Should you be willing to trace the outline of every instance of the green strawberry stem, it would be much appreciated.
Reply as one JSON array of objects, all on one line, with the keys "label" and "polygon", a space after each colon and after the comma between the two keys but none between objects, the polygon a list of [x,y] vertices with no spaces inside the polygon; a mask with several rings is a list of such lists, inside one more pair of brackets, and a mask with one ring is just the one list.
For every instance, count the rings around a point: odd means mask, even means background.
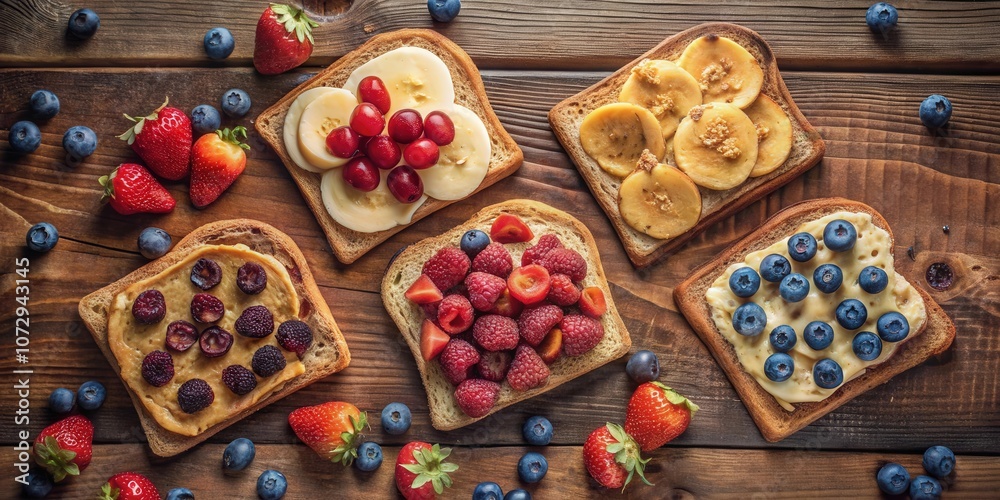
[{"label": "green strawberry stem", "polygon": [[310,19],[307,15],[304,10],[281,4],[270,4],[270,8],[275,15],[278,23],[284,26],[285,30],[290,33],[294,32],[298,41],[302,44],[307,38],[311,45],[314,41],[312,33],[312,28],[317,27],[318,23]]},{"label": "green strawberry stem", "polygon": [[110,483],[105,483],[102,487],[98,500],[117,500],[120,495],[120,489],[111,487]]},{"label": "green strawberry stem", "polygon": [[99,177],[99,183],[104,189],[101,200],[102,204],[106,203],[115,197],[113,181],[119,168],[117,166],[110,174]]},{"label": "green strawberry stem", "polygon": [[78,455],[74,451],[62,449],[55,438],[51,436],[46,436],[43,442],[35,445],[34,450],[37,463],[42,466],[52,475],[55,482],[60,482],[68,475],[76,476],[80,474],[79,466],[71,461]]},{"label": "green strawberry stem", "polygon": [[169,102],[169,96],[167,96],[163,104],[148,115],[144,117],[136,118],[124,113],[124,117],[136,124],[122,134],[116,137],[126,141],[129,146],[133,144],[137,135],[141,133],[146,120],[156,120],[158,116],[158,112],[167,106]]},{"label": "green strawberry stem", "polygon": [[699,406],[694,403],[684,396],[680,394],[671,388],[657,381],[651,382],[664,391],[665,395],[670,402],[676,405],[685,407],[689,410],[692,417],[694,416],[695,412],[699,410]]},{"label": "green strawberry stem", "polygon": [[650,459],[642,459],[639,445],[625,431],[620,425],[608,422],[606,425],[611,435],[617,442],[607,444],[606,451],[613,454],[616,462],[624,467],[628,474],[622,489],[622,492],[632,480],[634,474],[637,473],[643,482],[648,485],[653,485],[644,477],[644,468]]},{"label": "green strawberry stem", "polygon": [[341,433],[341,438],[343,443],[331,452],[331,461],[335,463],[338,462],[345,466],[350,466],[357,457],[357,451],[362,435],[362,431],[367,425],[367,417],[366,412],[360,412],[359,416],[356,420],[352,415],[348,417],[354,429]]},{"label": "green strawberry stem", "polygon": [[452,480],[448,474],[457,471],[459,467],[457,464],[443,462],[451,453],[451,448],[441,448],[439,444],[435,444],[430,448],[413,449],[413,456],[417,463],[402,465],[406,470],[417,475],[411,484],[411,488],[416,489],[421,487],[430,482],[436,494],[442,494],[445,488],[450,488],[453,484]]},{"label": "green strawberry stem", "polygon": [[238,126],[231,129],[227,128],[219,130],[215,132],[224,142],[237,146],[245,150],[250,150],[250,146],[242,141],[246,140],[247,136],[247,129],[242,126]]}]

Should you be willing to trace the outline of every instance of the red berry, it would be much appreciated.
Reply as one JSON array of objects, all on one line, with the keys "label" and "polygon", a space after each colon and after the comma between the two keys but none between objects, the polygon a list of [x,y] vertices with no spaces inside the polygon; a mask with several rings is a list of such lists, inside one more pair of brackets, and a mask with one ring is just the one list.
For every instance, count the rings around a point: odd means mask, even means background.
[{"label": "red berry", "polygon": [[203,323],[213,323],[221,319],[225,312],[225,307],[221,300],[211,294],[203,293],[198,293],[193,296],[190,306],[190,311],[196,322]]},{"label": "red berry", "polygon": [[387,170],[396,166],[400,161],[402,154],[398,145],[387,135],[377,135],[368,142],[365,150],[368,157],[378,168]]},{"label": "red berry", "polygon": [[455,397],[459,407],[467,415],[474,418],[478,418],[487,415],[496,403],[499,398],[500,386],[497,382],[481,379],[467,379],[459,384],[455,391]]},{"label": "red berry", "polygon": [[198,341],[199,333],[194,325],[184,320],[177,320],[170,323],[167,327],[165,338],[165,343],[166,347],[179,352],[183,352],[190,348],[194,343]]},{"label": "red berry", "polygon": [[495,303],[493,309],[489,312],[493,314],[498,314],[504,316],[513,318],[518,317],[523,309],[523,304],[518,301],[511,296],[508,289],[505,289],[501,296]]},{"label": "red berry", "polygon": [[532,240],[534,236],[530,229],[520,218],[515,215],[502,213],[495,220],[491,227],[490,234],[491,239],[495,242],[504,243],[512,243],[527,242]]},{"label": "red berry", "polygon": [[436,164],[439,158],[439,146],[429,139],[425,138],[419,138],[406,146],[403,151],[403,156],[406,164],[416,169],[426,169]]},{"label": "red berry", "polygon": [[254,295],[259,293],[265,289],[267,284],[267,276],[266,272],[262,266],[254,262],[246,262],[238,269],[237,276],[237,287],[244,293],[250,295]]},{"label": "red berry", "polygon": [[563,247],[562,243],[556,235],[550,233],[541,236],[536,244],[524,251],[521,258],[521,266],[538,263],[541,258],[553,249]]},{"label": "red berry", "polygon": [[167,384],[174,376],[174,367],[173,360],[170,354],[165,351],[159,350],[155,350],[146,355],[142,362],[141,369],[141,373],[144,379],[151,385],[157,387],[161,387]]},{"label": "red berry", "polygon": [[245,308],[234,324],[234,328],[237,333],[245,337],[256,338],[262,338],[271,334],[274,330],[274,321],[273,316],[266,306],[262,305],[256,305]]},{"label": "red berry", "polygon": [[371,160],[363,156],[353,158],[342,168],[342,174],[345,181],[354,188],[364,192],[369,192],[377,188],[381,180],[378,169]]},{"label": "red berry", "polygon": [[582,313],[593,318],[598,318],[607,311],[607,303],[603,291],[598,287],[588,287],[583,289],[579,302],[579,307]]},{"label": "red berry", "polygon": [[358,96],[362,102],[373,104],[383,115],[389,112],[391,105],[390,95],[383,81],[378,76],[367,76],[360,81],[358,87]]},{"label": "red berry", "polygon": [[512,296],[523,304],[528,305],[539,303],[546,298],[550,288],[550,279],[548,271],[543,267],[536,264],[523,266],[513,270],[507,278],[508,287]]},{"label": "red berry", "polygon": [[575,304],[579,301],[581,294],[580,290],[567,275],[561,274],[553,274],[550,278],[550,288],[547,296],[547,300],[558,306],[569,306]]},{"label": "red berry", "polygon": [[165,297],[159,290],[152,289],[144,291],[137,296],[132,305],[132,313],[137,322],[141,324],[154,324],[159,322],[164,318],[166,311]]},{"label": "red berry", "polygon": [[449,144],[455,139],[455,128],[453,122],[446,114],[441,111],[431,111],[424,120],[424,135],[439,146],[444,146]]},{"label": "red berry", "polygon": [[342,126],[333,129],[328,135],[326,139],[326,143],[327,147],[334,156],[341,158],[351,158],[357,154],[359,150],[361,137],[355,130],[347,126]]},{"label": "red berry", "polygon": [[448,246],[440,249],[429,259],[423,264],[422,271],[440,291],[446,291],[463,281],[470,268],[470,261],[467,255],[457,247]]},{"label": "red berry", "polygon": [[252,391],[257,386],[257,380],[253,373],[248,369],[240,365],[231,365],[223,369],[221,376],[224,385],[237,395],[244,395]]},{"label": "red berry", "polygon": [[450,340],[450,336],[443,331],[431,320],[425,319],[422,324],[421,331],[421,343],[420,345],[422,358],[426,361],[430,361],[439,355],[448,344]]},{"label": "red berry", "polygon": [[473,336],[478,344],[488,351],[504,351],[516,348],[519,341],[518,325],[513,319],[498,315],[484,315],[476,319],[473,328]]},{"label": "red berry", "polygon": [[290,320],[279,325],[276,336],[276,339],[281,347],[289,351],[294,352],[301,358],[305,352],[311,346],[313,339],[313,333],[310,327],[304,322],[297,320]]},{"label": "red berry", "polygon": [[467,379],[471,370],[480,360],[480,355],[477,349],[470,343],[460,339],[452,338],[440,354],[439,359],[445,378],[453,385],[457,385]]},{"label": "red berry", "polygon": [[409,300],[419,305],[434,303],[441,301],[443,297],[442,293],[426,275],[422,274],[407,290],[404,295]]},{"label": "red berry", "polygon": [[567,356],[578,356],[586,353],[593,349],[602,339],[604,335],[604,330],[602,324],[596,320],[587,316],[579,315],[569,315],[564,317],[560,323],[563,339],[563,349]]},{"label": "red berry", "polygon": [[537,346],[541,343],[552,328],[559,324],[563,317],[563,312],[559,307],[552,305],[543,305],[538,307],[530,308],[524,310],[518,319],[518,326],[521,337],[531,346]]},{"label": "red berry", "polygon": [[473,307],[467,298],[461,295],[453,294],[445,297],[441,302],[438,308],[437,322],[441,329],[454,336],[467,330],[473,325],[474,315]]},{"label": "red berry", "polygon": [[178,403],[182,411],[188,414],[196,413],[212,404],[215,397],[214,392],[209,384],[203,380],[195,378],[187,381],[178,389]]},{"label": "red berry", "polygon": [[563,335],[561,329],[557,327],[551,330],[540,344],[536,348],[539,355],[544,362],[549,365],[557,360],[561,353],[563,344]]},{"label": "red berry", "polygon": [[423,123],[420,113],[412,109],[401,109],[393,114],[388,123],[388,135],[397,142],[405,144],[411,143],[423,134]]},{"label": "red berry", "polygon": [[207,357],[212,358],[223,356],[229,351],[233,343],[233,336],[228,332],[217,326],[212,326],[204,330],[201,334],[199,340],[199,345],[203,354]]},{"label": "red berry", "polygon": [[256,374],[261,377],[268,377],[282,370],[286,367],[287,362],[284,356],[278,348],[272,345],[268,344],[257,349],[254,353],[251,359],[251,367]]},{"label": "red berry", "polygon": [[422,180],[412,167],[406,165],[402,165],[391,170],[387,178],[387,184],[390,191],[396,199],[402,203],[412,203],[417,201],[423,194],[423,185]]},{"label": "red berry", "polygon": [[465,279],[465,283],[469,298],[474,308],[480,311],[487,311],[491,310],[496,302],[507,288],[506,282],[503,278],[482,272],[472,272]]},{"label": "red berry", "polygon": [[517,348],[514,359],[507,374],[507,381],[514,390],[521,391],[525,391],[545,384],[550,374],[549,368],[533,349],[529,346],[522,344]]},{"label": "red berry", "polygon": [[494,242],[488,245],[480,252],[472,262],[472,271],[483,272],[506,279],[513,269],[513,259],[503,244]]},{"label": "red berry", "polygon": [[379,135],[385,126],[385,120],[383,115],[375,105],[370,103],[361,103],[352,111],[349,122],[351,128],[360,135],[369,137]]},{"label": "red berry", "polygon": [[220,265],[216,262],[210,259],[204,258],[200,258],[193,266],[191,271],[190,278],[193,284],[202,290],[208,290],[221,283],[222,273]]},{"label": "red berry", "polygon": [[581,281],[586,277],[587,271],[587,264],[584,258],[574,250],[565,248],[557,248],[547,253],[538,263],[551,274],[561,273],[567,275],[575,282]]},{"label": "red berry", "polygon": [[488,351],[481,354],[481,358],[477,366],[477,371],[484,379],[496,382],[502,382],[505,378],[513,357],[510,351]]}]

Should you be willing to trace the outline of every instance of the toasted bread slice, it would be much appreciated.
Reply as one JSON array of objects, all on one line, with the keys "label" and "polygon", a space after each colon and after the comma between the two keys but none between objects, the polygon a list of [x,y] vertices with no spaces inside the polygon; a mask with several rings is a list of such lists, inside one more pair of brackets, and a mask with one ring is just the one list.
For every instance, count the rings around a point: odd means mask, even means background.
[{"label": "toasted bread slice", "polygon": [[[710,23],[700,25],[672,36],[601,81],[556,105],[549,113],[549,121],[555,134],[575,164],[600,205],[610,219],[633,265],[641,268],[676,250],[686,242],[713,224],[732,215],[806,171],[822,159],[826,145],[794,103],[781,77],[773,54],[767,43],[754,31],[730,23]],[[756,58],[765,75],[761,93],[773,99],[787,114],[792,124],[793,142],[791,151],[785,163],[770,173],[759,177],[748,179],[737,187],[722,192],[700,187],[702,199],[702,216],[694,227],[672,239],[656,239],[637,231],[626,223],[619,212],[617,197],[621,180],[605,172],[583,149],[579,132],[582,121],[589,113],[600,106],[618,101],[619,92],[630,75],[632,68],[644,59],[664,59],[676,62],[687,45],[696,39],[711,34],[729,38],[745,48]]]},{"label": "toasted bread slice", "polygon": [[125,384],[137,412],[153,453],[160,456],[169,457],[185,451],[232,424],[263,407],[316,381],[345,368],[350,363],[350,355],[346,342],[316,284],[305,259],[298,247],[287,235],[264,223],[246,219],[212,222],[193,231],[183,239],[166,255],[149,263],[115,282],[84,297],[79,304],[79,313],[100,348],[117,373],[121,370],[108,342],[108,322],[109,312],[115,297],[133,283],[154,276],[183,259],[192,251],[204,245],[217,244],[229,245],[244,244],[254,251],[274,257],[286,267],[300,300],[299,318],[310,326],[314,335],[313,343],[302,359],[305,369],[304,373],[290,380],[274,392],[250,406],[232,408],[228,418],[196,436],[188,437],[164,429],[149,415],[136,394]]},{"label": "toasted bread slice", "polygon": [[923,290],[911,283],[923,299],[926,310],[926,320],[921,330],[912,332],[888,359],[870,367],[861,375],[844,383],[833,394],[818,402],[794,403],[792,411],[787,411],[744,369],[732,345],[716,327],[705,295],[713,283],[732,264],[744,261],[747,254],[763,249],[793,234],[799,225],[836,212],[845,211],[870,214],[874,224],[890,234],[890,249],[892,245],[892,232],[886,220],[874,209],[862,203],[840,198],[830,198],[806,201],[791,206],[774,215],[760,227],[697,270],[674,290],[674,299],[682,313],[711,352],[732,383],[764,437],[770,442],[780,441],[869,389],[886,382],[894,376],[925,361],[931,356],[945,351],[951,344],[955,335],[954,324],[937,303]]},{"label": "toasted bread slice", "polygon": [[548,391],[624,355],[631,346],[630,336],[615,306],[601,263],[596,243],[587,227],[570,215],[542,203],[526,200],[512,200],[484,208],[473,216],[469,221],[438,236],[425,239],[402,250],[388,268],[382,282],[381,292],[384,306],[411,349],[425,387],[433,426],[440,430],[452,430],[479,420],[468,416],[458,407],[453,394],[455,389],[444,377],[438,361],[425,362],[421,356],[420,345],[421,324],[424,318],[423,311],[404,296],[405,291],[420,276],[424,262],[444,246],[458,246],[461,236],[470,229],[479,229],[488,233],[493,222],[502,212],[517,215],[529,226],[535,236],[532,242],[506,245],[518,266],[523,249],[537,242],[539,236],[549,233],[557,235],[565,246],[578,252],[587,260],[588,272],[582,286],[598,286],[603,292],[609,309],[600,319],[606,335],[593,350],[581,356],[573,357],[562,356],[550,366],[551,375],[546,385],[524,392],[515,391],[507,384],[503,383],[499,400],[490,414],[518,402]]},{"label": "toasted bread slice", "polygon": [[[489,103],[479,71],[469,56],[455,43],[433,31],[418,29],[406,29],[376,36],[293,90],[257,117],[255,128],[279,156],[292,176],[327,237],[335,255],[342,262],[348,264],[407,226],[397,226],[391,229],[372,233],[357,232],[340,225],[328,213],[322,200],[320,188],[320,174],[305,171],[297,166],[288,155],[282,136],[285,116],[293,101],[304,91],[320,86],[341,87],[356,68],[376,57],[399,47],[408,46],[424,48],[441,58],[450,70],[455,89],[455,102],[475,112],[484,123],[491,139],[492,155],[486,177],[471,196],[515,172],[523,162],[523,153],[501,124]],[[414,213],[411,224],[458,200],[444,201],[430,198]]]}]

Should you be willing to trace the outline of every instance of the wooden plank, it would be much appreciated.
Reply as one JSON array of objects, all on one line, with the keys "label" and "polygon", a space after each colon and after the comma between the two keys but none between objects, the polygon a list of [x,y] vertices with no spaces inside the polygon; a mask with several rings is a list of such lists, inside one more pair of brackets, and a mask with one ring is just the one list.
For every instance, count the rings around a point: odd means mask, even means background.
[{"label": "wooden plank", "polygon": [[[326,65],[375,34],[412,27],[437,29],[466,49],[483,68],[615,69],[668,36],[698,24],[717,21],[734,22],[758,31],[772,44],[782,68],[903,70],[934,72],[996,72],[1000,67],[1000,39],[994,35],[1000,18],[1000,7],[996,3],[913,1],[900,6],[900,25],[887,41],[867,28],[863,18],[871,1],[832,2],[809,0],[786,4],[754,0],[730,0],[709,5],[691,0],[673,2],[604,0],[584,1],[485,0],[465,3],[458,18],[450,24],[433,23],[423,2],[406,0],[302,1],[321,25],[316,31],[316,51],[310,64]],[[260,1],[240,0],[194,6],[185,1],[137,2],[94,0],[87,4],[101,16],[101,27],[95,38],[83,43],[65,37],[67,19],[77,6],[51,0],[0,0],[0,66],[250,66],[256,21],[262,10]],[[201,44],[204,33],[216,24],[228,27],[237,39],[235,53],[222,64],[206,58]]]}]

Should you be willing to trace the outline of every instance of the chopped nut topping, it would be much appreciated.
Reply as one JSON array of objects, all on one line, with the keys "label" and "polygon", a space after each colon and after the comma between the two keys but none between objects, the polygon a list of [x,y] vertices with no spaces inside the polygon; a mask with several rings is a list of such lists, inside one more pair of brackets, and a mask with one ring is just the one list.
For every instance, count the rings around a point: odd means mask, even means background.
[{"label": "chopped nut topping", "polygon": [[644,170],[648,172],[653,168],[657,166],[658,162],[656,156],[651,153],[648,149],[644,149],[638,161],[636,168]]},{"label": "chopped nut topping", "polygon": [[689,113],[689,117],[695,122],[698,122],[701,118],[704,112],[704,106],[700,105],[692,108]]},{"label": "chopped nut topping", "polygon": [[[719,62],[707,65],[702,71],[701,75],[700,86],[703,92],[708,90],[709,85],[720,81],[727,77],[734,63],[728,58],[722,58]],[[728,90],[728,83],[722,83],[722,91]]]},{"label": "chopped nut topping", "polygon": [[666,94],[658,94],[648,108],[658,119],[665,115],[673,109],[674,109],[675,105],[674,101],[670,95]]},{"label": "chopped nut topping", "polygon": [[765,140],[769,134],[769,128],[765,126],[762,122],[757,122],[759,123],[755,123],[756,133],[757,131],[758,142]]},{"label": "chopped nut topping", "polygon": [[650,84],[655,86],[660,84],[660,79],[656,70],[653,66],[653,61],[648,59],[644,59],[632,69],[632,73],[636,75]]},{"label": "chopped nut topping", "polygon": [[722,117],[715,117],[709,124],[705,134],[700,135],[699,138],[704,146],[714,149],[728,159],[736,159],[743,153],[736,145],[737,139],[731,136],[731,132],[728,124]]},{"label": "chopped nut topping", "polygon": [[663,189],[662,185],[658,182],[654,182],[653,190],[643,189],[643,200],[646,204],[657,207],[661,211],[676,217],[678,215],[678,211],[670,198]]}]

